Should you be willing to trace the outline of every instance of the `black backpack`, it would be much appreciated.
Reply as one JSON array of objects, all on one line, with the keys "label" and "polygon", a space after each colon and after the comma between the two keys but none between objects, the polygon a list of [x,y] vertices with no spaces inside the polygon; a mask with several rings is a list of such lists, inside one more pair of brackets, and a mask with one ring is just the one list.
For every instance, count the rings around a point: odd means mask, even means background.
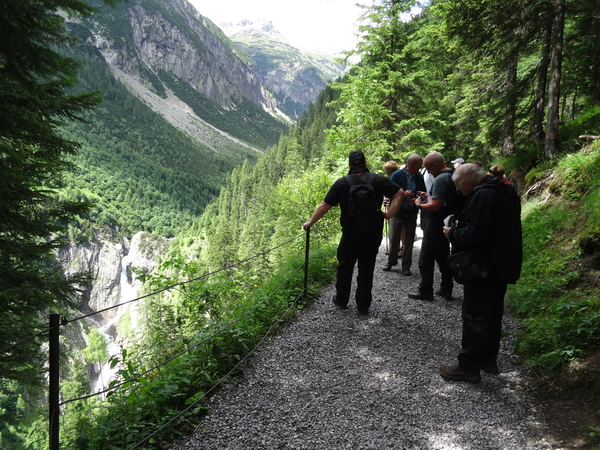
[{"label": "black backpack", "polygon": [[345,178],[350,187],[349,194],[348,217],[348,224],[351,234],[355,237],[375,237],[381,234],[381,229],[383,218],[381,210],[381,206],[377,200],[374,187],[376,176],[368,172],[362,175],[368,179],[362,183],[355,183],[354,175],[347,175]]}]

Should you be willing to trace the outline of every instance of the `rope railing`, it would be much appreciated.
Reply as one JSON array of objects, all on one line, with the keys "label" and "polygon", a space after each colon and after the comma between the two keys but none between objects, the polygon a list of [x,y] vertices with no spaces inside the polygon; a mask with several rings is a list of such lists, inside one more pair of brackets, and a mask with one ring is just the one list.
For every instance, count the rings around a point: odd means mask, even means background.
[{"label": "rope railing", "polygon": [[[98,396],[130,384],[143,376],[171,363],[178,358],[215,338],[220,334],[233,327],[263,306],[293,278],[304,266],[304,287],[300,293],[266,331],[256,345],[246,353],[244,357],[212,386],[183,410],[148,436],[128,449],[133,450],[174,423],[215,389],[245,362],[292,310],[296,308],[301,297],[307,295],[308,264],[310,260],[327,257],[336,253],[331,251],[320,255],[309,256],[310,244],[310,230],[306,230],[305,258],[301,265],[294,269],[285,280],[264,298],[242,315],[228,324],[164,361],[132,377],[117,383],[112,383],[107,389],[86,395],[60,402],[59,396],[58,365],[58,339],[60,327],[118,307],[132,303],[192,282],[198,281],[265,255],[291,243],[299,238],[302,234],[296,236],[270,249],[252,256],[243,260],[195,278],[175,283],[150,293],[122,303],[71,319],[64,318],[60,320],[58,314],[51,315],[49,332],[50,338],[50,369],[49,386],[50,450],[59,450],[59,426],[58,422],[60,406]],[[44,333],[42,332],[21,341],[25,342]],[[20,344],[16,343],[11,345],[8,349]]]},{"label": "rope railing", "polygon": [[[128,304],[139,301],[158,294],[192,282],[198,281],[229,269],[233,268],[257,258],[265,255],[294,241],[303,235],[300,234],[270,249],[254,255],[245,259],[192,279],[172,284],[168,286],[128,301],[124,302],[71,319],[63,317],[60,324],[62,326],[70,324],[109,310],[115,309]],[[47,335],[51,329],[47,328],[42,331],[31,335],[19,341],[0,349],[0,353],[4,353],[11,349],[42,335]]]},{"label": "rope railing", "polygon": [[[233,373],[260,347],[267,337],[269,337],[272,331],[296,306],[298,301],[303,294],[301,292],[291,304],[278,318],[269,328],[256,345],[226,374],[219,379],[215,384],[187,407],[171,419],[142,440],[127,449],[128,450],[132,450],[136,448],[158,434],[158,433],[177,421],[180,417],[199,403],[203,399],[214,390]],[[276,289],[279,290],[292,277],[290,276]],[[304,263],[296,269],[292,275],[298,272],[303,267]],[[268,297],[270,297],[277,291],[275,291]]]},{"label": "rope railing", "polygon": [[98,396],[115,389],[125,384],[132,382],[161,367],[166,365],[181,356],[189,352],[230,328],[242,320],[268,301],[277,292],[282,289],[285,284],[299,271],[302,266],[300,266],[282,283],[268,296],[244,314],[232,322],[227,326],[217,331],[203,340],[193,345],[164,361],[135,376],[128,379],[117,384],[115,384],[104,390],[83,396],[67,400],[59,403],[59,406],[76,401]]},{"label": "rope railing", "polygon": [[233,264],[221,268],[217,270],[192,279],[172,284],[153,292],[128,301],[87,314],[70,320],[66,320],[61,323],[63,326],[92,316],[104,312],[144,299],[186,284],[201,280],[210,276],[235,267],[259,257],[265,255],[298,239],[303,234],[299,234],[293,238],[288,240],[277,246]]},{"label": "rope railing", "polygon": [[23,339],[8,346],[0,350],[0,354],[6,352],[11,349],[27,342],[39,336],[46,334],[46,336],[49,332],[50,330],[49,328]]}]

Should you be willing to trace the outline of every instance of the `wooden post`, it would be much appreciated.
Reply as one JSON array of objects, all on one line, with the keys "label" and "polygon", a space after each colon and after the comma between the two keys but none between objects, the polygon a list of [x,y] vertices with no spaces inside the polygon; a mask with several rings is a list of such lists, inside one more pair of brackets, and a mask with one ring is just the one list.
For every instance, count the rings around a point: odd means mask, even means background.
[{"label": "wooden post", "polygon": [[49,446],[50,450],[59,450],[59,420],[60,416],[59,405],[59,336],[60,314],[50,314],[50,320],[49,343]]},{"label": "wooden post", "polygon": [[304,297],[305,303],[308,299],[308,275],[309,261],[310,239],[310,227],[306,231],[305,255],[304,280]]}]

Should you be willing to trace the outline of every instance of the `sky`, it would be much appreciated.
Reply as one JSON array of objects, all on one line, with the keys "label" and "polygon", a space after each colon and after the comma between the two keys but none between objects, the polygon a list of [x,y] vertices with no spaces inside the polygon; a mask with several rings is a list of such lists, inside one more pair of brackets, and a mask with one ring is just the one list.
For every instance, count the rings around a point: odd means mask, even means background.
[{"label": "sky", "polygon": [[203,16],[207,17],[217,25],[222,22],[238,22],[244,19],[254,20],[259,19],[271,20],[276,30],[294,46],[304,49],[319,50],[338,57],[341,51],[354,49],[357,41],[356,33],[358,26],[357,20],[363,10],[356,6],[357,0],[188,0]]}]

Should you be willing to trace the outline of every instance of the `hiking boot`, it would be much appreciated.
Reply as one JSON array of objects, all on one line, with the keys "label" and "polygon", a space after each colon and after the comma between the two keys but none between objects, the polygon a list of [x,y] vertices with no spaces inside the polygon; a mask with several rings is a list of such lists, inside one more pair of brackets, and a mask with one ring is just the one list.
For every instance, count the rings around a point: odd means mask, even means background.
[{"label": "hiking boot", "polygon": [[448,301],[452,301],[453,299],[452,294],[450,293],[445,292],[440,289],[438,289],[434,291],[435,294],[442,297],[444,299]]},{"label": "hiking boot", "polygon": [[395,264],[387,263],[386,265],[382,267],[382,270],[385,271],[391,271],[393,266],[397,265]]},{"label": "hiking boot", "polygon": [[334,294],[332,298],[332,303],[337,307],[340,309],[345,310],[347,310],[348,309],[346,305],[342,305],[338,303],[336,294],[335,296]]},{"label": "hiking boot", "polygon": [[408,269],[403,269],[401,273],[402,273],[403,276],[411,276],[412,274],[410,270]]},{"label": "hiking boot", "polygon": [[480,368],[485,372],[491,374],[497,374],[500,372],[499,368],[495,359],[491,359],[493,360],[487,360],[483,361],[480,365]]},{"label": "hiking boot", "polygon": [[419,290],[407,294],[409,298],[413,299],[424,300],[430,300],[430,301],[434,300],[434,297],[432,293],[430,294],[426,294]]},{"label": "hiking boot", "polygon": [[445,379],[453,381],[463,381],[473,383],[478,383],[481,381],[481,377],[479,369],[468,371],[459,366],[449,367],[451,366],[441,366],[439,369],[440,375]]}]

